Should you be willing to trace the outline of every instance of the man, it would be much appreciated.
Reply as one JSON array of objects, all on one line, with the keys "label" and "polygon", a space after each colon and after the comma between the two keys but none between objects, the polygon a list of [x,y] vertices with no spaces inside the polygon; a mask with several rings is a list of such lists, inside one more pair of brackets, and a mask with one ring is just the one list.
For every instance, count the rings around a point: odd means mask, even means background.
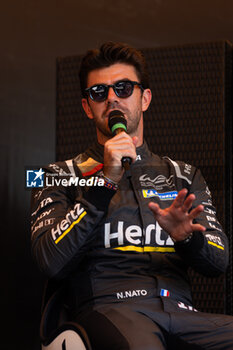
[{"label": "man", "polygon": [[[49,187],[34,192],[32,204],[32,250],[39,267],[53,280],[59,280],[67,289],[66,303],[72,320],[82,325],[88,333],[93,349],[146,350],[161,350],[177,344],[179,349],[233,349],[233,319],[229,316],[204,314],[194,309],[187,273],[188,265],[206,276],[216,276],[225,271],[228,261],[228,246],[227,239],[216,217],[207,185],[198,170],[181,162],[159,157],[150,152],[143,138],[143,113],[150,105],[151,97],[144,60],[140,52],[126,45],[108,42],[102,45],[99,50],[90,50],[83,59],[80,70],[80,80],[83,96],[82,105],[88,118],[93,119],[96,129],[98,142],[71,161],[62,162],[50,165],[44,170],[54,175],[71,175],[87,180],[94,176],[100,178],[104,186],[94,186]],[[121,131],[114,136],[109,126],[109,120],[114,114],[122,115],[127,124],[127,132]],[[125,171],[121,161],[127,157],[133,161],[129,170]],[[156,179],[154,187],[149,179]]]}]

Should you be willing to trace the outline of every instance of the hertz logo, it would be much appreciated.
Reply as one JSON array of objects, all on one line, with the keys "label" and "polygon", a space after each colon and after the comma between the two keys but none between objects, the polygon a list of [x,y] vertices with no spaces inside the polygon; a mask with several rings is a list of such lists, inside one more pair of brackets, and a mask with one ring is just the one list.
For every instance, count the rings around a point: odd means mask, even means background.
[{"label": "hertz logo", "polygon": [[[125,228],[124,227],[124,222],[119,220],[117,227],[117,232],[111,232],[111,224],[106,222],[105,227],[105,248],[115,247],[115,249],[126,250],[132,250],[140,252],[150,251],[173,252],[175,251],[174,247],[174,243],[169,235],[163,231],[159,224],[156,221],[156,224],[149,224],[144,231],[140,226],[136,225],[131,225]],[[142,247],[142,243],[147,246]],[[148,245],[152,245],[152,247],[148,247]]]},{"label": "hertz logo", "polygon": [[61,222],[59,222],[57,226],[51,230],[51,233],[53,238],[55,242],[55,244],[59,243],[72,229],[76,224],[78,224],[87,213],[83,208],[81,208],[79,203],[75,205],[73,210],[71,210]]}]

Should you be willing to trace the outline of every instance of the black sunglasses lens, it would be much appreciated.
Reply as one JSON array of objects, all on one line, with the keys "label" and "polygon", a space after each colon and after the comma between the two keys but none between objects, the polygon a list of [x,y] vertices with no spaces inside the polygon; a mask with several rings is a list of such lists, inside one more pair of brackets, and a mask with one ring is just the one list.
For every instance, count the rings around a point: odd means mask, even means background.
[{"label": "black sunglasses lens", "polygon": [[134,86],[131,81],[123,81],[116,83],[114,86],[114,90],[118,97],[125,98],[129,97],[132,94]]},{"label": "black sunglasses lens", "polygon": [[115,93],[118,97],[122,98],[126,98],[132,95],[134,88],[134,83],[130,81],[120,81],[115,84],[107,86],[108,85],[100,84],[96,85],[89,88],[89,94],[92,100],[96,101],[97,102],[102,102],[106,100],[108,95],[108,91],[110,86],[113,87]]},{"label": "black sunglasses lens", "polygon": [[93,86],[90,90],[90,96],[94,101],[101,102],[105,100],[107,96],[108,91],[108,87],[104,85],[95,85],[97,86]]}]

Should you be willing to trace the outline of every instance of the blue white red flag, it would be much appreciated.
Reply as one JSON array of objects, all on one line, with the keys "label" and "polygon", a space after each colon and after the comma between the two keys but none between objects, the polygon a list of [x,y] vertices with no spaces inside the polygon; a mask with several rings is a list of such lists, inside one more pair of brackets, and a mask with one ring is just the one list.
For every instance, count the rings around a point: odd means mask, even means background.
[{"label": "blue white red flag", "polygon": [[161,296],[168,297],[170,296],[170,292],[169,291],[165,289],[161,289],[160,294]]}]

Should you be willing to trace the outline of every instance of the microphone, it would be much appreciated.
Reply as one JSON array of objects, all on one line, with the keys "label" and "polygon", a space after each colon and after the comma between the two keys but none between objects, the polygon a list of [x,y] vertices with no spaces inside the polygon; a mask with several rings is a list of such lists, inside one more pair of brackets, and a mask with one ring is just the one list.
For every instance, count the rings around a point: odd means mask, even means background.
[{"label": "microphone", "polygon": [[[114,136],[124,131],[127,132],[127,121],[124,116],[124,115],[121,111],[117,110],[113,110],[115,111],[110,112],[109,116],[108,123],[109,128]],[[122,163],[122,165],[126,172],[127,177],[129,177],[131,176],[130,169],[130,164],[132,163],[132,159],[129,157],[123,157],[121,161]]]}]

